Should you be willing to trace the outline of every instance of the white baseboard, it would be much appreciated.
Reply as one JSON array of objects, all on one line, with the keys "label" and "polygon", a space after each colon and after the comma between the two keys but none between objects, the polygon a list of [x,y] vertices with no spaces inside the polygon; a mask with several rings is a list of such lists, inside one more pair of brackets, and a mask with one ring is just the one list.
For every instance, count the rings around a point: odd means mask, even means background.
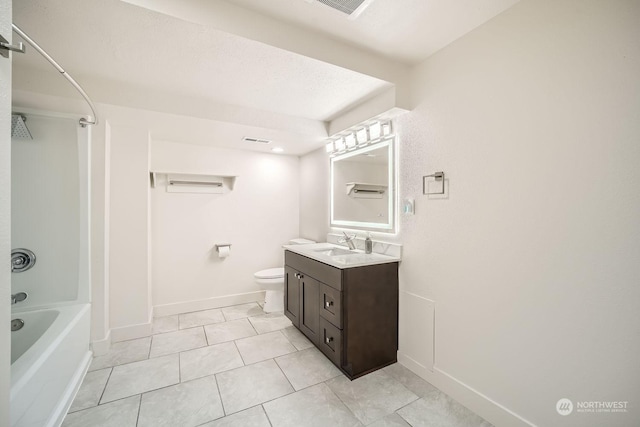
[{"label": "white baseboard", "polygon": [[93,353],[94,357],[105,355],[109,351],[111,343],[111,330],[109,330],[105,338],[101,340],[93,341],[91,342],[91,346]]},{"label": "white baseboard", "polygon": [[159,317],[178,314],[223,307],[251,302],[264,301],[264,291],[257,291],[247,293],[216,297],[200,300],[190,301],[161,305],[152,307],[151,317],[147,323],[133,325],[111,329],[104,340],[95,341],[91,344],[95,355],[98,356],[106,353],[109,349],[111,343],[140,338],[152,335],[153,325],[153,317]]},{"label": "white baseboard", "polygon": [[264,291],[257,291],[245,293],[205,299],[153,306],[153,312],[155,317],[160,317],[197,311],[224,307],[239,304],[260,301],[264,301]]},{"label": "white baseboard", "polygon": [[520,416],[447,373],[436,367],[432,371],[405,354],[399,351],[397,355],[398,357],[398,362],[428,382],[453,398],[491,423],[496,426],[509,426],[536,427],[533,423]]},{"label": "white baseboard", "polygon": [[150,318],[150,321],[146,323],[127,326],[118,328],[114,328],[110,330],[112,343],[135,339],[150,336],[152,333],[152,323]]}]

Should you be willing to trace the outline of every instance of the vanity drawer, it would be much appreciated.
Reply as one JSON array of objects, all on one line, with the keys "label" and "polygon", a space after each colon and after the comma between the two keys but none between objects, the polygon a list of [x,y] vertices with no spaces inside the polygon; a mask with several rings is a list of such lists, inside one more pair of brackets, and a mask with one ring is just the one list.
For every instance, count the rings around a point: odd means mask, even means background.
[{"label": "vanity drawer", "polygon": [[290,251],[285,249],[285,263],[286,265],[295,269],[305,275],[310,276],[319,281],[342,291],[342,270],[339,269]]},{"label": "vanity drawer", "polygon": [[318,344],[320,349],[336,366],[341,367],[342,365],[342,331],[337,328],[325,319],[320,317],[320,327],[319,342]]},{"label": "vanity drawer", "polygon": [[320,315],[338,328],[342,330],[342,292],[335,289],[322,283],[320,289]]}]

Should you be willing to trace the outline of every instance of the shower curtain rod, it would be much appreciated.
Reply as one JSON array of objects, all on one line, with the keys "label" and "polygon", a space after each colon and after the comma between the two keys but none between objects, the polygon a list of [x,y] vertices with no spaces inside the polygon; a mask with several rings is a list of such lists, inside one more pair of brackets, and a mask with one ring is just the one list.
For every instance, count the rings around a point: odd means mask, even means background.
[{"label": "shower curtain rod", "polygon": [[79,123],[81,127],[85,127],[88,125],[94,125],[98,123],[98,120],[94,105],[90,98],[79,84],[43,49],[33,40],[16,25],[12,24],[13,31],[16,33],[44,57],[53,67],[57,69],[82,96],[89,105],[92,111],[93,116],[93,120],[89,120],[84,117],[80,118]]}]

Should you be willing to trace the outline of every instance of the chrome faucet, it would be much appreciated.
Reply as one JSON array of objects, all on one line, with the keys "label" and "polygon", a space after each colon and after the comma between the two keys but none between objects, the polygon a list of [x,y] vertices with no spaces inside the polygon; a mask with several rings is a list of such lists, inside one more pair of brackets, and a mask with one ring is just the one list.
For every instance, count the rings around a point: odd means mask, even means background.
[{"label": "chrome faucet", "polygon": [[339,243],[346,243],[349,249],[351,250],[355,250],[356,248],[354,241],[356,234],[347,235],[345,231],[343,233],[345,237],[338,240]]},{"label": "chrome faucet", "polygon": [[11,305],[12,305],[25,300],[27,299],[28,295],[26,292],[19,292],[19,293],[11,295]]}]

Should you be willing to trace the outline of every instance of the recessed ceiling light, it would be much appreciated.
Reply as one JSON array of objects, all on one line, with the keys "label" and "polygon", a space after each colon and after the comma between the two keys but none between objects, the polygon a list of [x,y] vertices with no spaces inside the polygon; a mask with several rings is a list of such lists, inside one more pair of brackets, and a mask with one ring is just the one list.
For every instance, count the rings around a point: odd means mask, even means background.
[{"label": "recessed ceiling light", "polygon": [[275,147],[271,149],[271,151],[276,153],[280,153],[284,151],[284,149],[280,147]]}]

